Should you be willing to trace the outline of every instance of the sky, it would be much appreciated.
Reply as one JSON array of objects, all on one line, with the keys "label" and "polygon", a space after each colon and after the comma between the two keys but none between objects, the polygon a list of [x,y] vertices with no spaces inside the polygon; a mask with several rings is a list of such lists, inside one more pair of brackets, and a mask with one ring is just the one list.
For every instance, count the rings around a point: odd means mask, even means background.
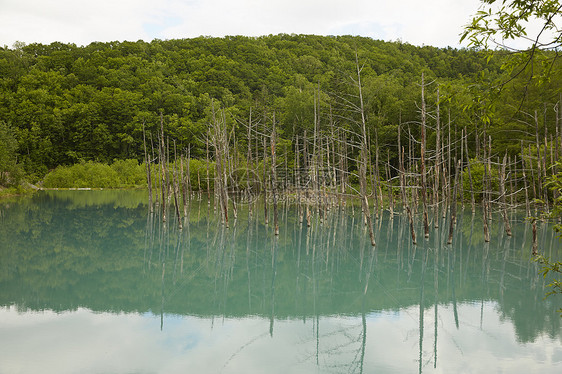
[{"label": "sky", "polygon": [[387,41],[401,41],[416,45],[430,45],[438,47],[461,47],[459,36],[464,25],[468,23],[479,7],[480,0],[269,0],[28,0],[0,0],[0,46],[12,47],[15,42],[48,44],[55,41],[83,45],[96,41],[134,41],[141,40],[190,38],[203,35],[221,37],[227,35],[259,36],[274,34],[359,35]]}]

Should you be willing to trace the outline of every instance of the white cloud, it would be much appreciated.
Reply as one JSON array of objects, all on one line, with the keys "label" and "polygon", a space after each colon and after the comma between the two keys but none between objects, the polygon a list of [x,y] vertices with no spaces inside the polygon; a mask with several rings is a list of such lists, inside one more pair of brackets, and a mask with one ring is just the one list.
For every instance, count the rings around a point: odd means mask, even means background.
[{"label": "white cloud", "polygon": [[150,36],[143,31],[143,24],[157,19],[161,12],[148,1],[114,0],[85,1],[49,0],[44,1],[24,0],[5,0],[0,15],[0,44],[10,45],[15,41],[50,43],[54,41],[71,42],[79,44],[85,44],[95,41],[148,39]]},{"label": "white cloud", "polygon": [[325,35],[350,33],[386,40],[400,39],[409,43],[441,46],[458,45],[459,34],[479,5],[479,0],[430,0],[423,2],[415,0],[376,1],[372,0],[243,0],[165,0],[157,2],[150,0],[101,0],[95,1],[73,0],[3,0],[0,4],[0,45],[11,45],[16,41],[49,43],[54,41],[71,42],[82,45],[95,41],[186,38],[202,35],[218,36],[231,35],[246,35],[253,36],[282,33],[299,33]]}]

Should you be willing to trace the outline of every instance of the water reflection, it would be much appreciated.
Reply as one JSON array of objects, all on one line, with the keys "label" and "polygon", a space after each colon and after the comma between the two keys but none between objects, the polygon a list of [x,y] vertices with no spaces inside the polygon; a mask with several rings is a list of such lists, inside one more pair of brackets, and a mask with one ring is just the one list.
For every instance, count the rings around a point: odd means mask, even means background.
[{"label": "water reflection", "polygon": [[[481,215],[459,215],[452,247],[446,245],[448,230],[435,230],[429,239],[412,245],[407,221],[401,216],[374,221],[378,247],[371,247],[358,210],[351,207],[331,211],[322,221],[315,215],[309,228],[288,205],[281,209],[279,238],[263,222],[263,208],[241,205],[237,220],[226,230],[208,202],[192,201],[183,230],[178,230],[173,220],[165,224],[157,216],[147,215],[144,192],[75,191],[42,193],[32,198],[1,203],[0,234],[0,373],[18,371],[67,372],[203,372],[423,372],[481,372],[491,368],[501,371],[519,372],[559,370],[562,364],[561,330],[554,297],[543,301],[545,280],[537,275],[536,264],[529,261],[531,244],[528,223],[515,221],[513,238],[505,236],[501,222],[492,220],[490,244],[483,241]],[[560,244],[546,225],[540,227],[539,248],[551,257],[560,258]]]}]

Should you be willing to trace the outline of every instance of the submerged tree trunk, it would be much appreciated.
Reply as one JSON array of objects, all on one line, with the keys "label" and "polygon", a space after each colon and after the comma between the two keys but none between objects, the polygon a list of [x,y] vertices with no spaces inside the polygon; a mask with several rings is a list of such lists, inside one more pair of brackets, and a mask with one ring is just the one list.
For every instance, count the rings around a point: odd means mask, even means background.
[{"label": "submerged tree trunk", "polygon": [[267,148],[266,139],[264,136],[263,141],[263,177],[264,199],[264,221],[265,225],[268,225],[269,223],[268,207],[268,203],[267,196],[268,198],[267,189],[267,182],[268,178],[267,177]]},{"label": "submerged tree trunk", "polygon": [[[173,167],[172,180],[172,187],[174,200],[174,204],[178,221],[178,225],[179,231],[183,229],[182,219],[179,207],[178,195],[179,189],[179,181],[177,169],[177,162],[175,162]],[[174,139],[174,159],[177,160],[176,149],[176,144]]]},{"label": "submerged tree trunk", "polygon": [[421,188],[422,192],[423,214],[424,234],[426,239],[429,237],[428,207],[427,202],[427,184],[426,180],[425,159],[426,135],[426,111],[424,95],[424,75],[422,72],[421,95],[421,138],[420,143],[421,145],[420,158]]},{"label": "submerged tree trunk", "polygon": [[473,181],[471,173],[471,164],[468,151],[468,143],[467,139],[468,137],[466,131],[466,127],[465,129],[465,150],[466,154],[467,164],[468,177],[470,185],[471,201],[471,207],[473,215],[475,212],[475,201],[474,188]]},{"label": "submerged tree trunk", "polygon": [[151,166],[150,168],[151,161],[150,157],[147,152],[146,142],[145,129],[145,124],[143,120],[143,138],[144,156],[145,164],[147,179],[148,192],[149,194],[148,199],[149,209],[150,213],[153,213],[153,204],[152,187]]},{"label": "submerged tree trunk", "polygon": [[440,99],[439,88],[437,88],[437,96],[436,119],[436,153],[434,179],[433,193],[434,215],[434,228],[439,228],[439,189],[441,161],[441,147],[440,142],[441,140],[440,135],[441,131],[440,126],[440,110],[439,101]]},{"label": "submerged tree trunk", "polygon": [[[488,214],[489,205],[488,202],[487,184],[488,178],[488,169],[486,165],[484,168],[484,178],[482,182],[482,194],[483,216],[483,222],[484,238],[485,242],[489,242],[490,240],[488,222],[489,215]],[[485,145],[484,150],[484,162],[486,162],[487,147]]]},{"label": "submerged tree trunk", "polygon": [[160,138],[161,140],[159,149],[161,170],[161,181],[162,185],[161,189],[162,197],[162,221],[166,223],[166,191],[168,187],[167,180],[166,162],[164,137],[163,116],[162,112],[160,112],[160,119],[161,131]]},{"label": "submerged tree trunk", "polygon": [[273,129],[271,137],[271,165],[272,187],[273,203],[274,225],[274,234],[279,235],[278,213],[277,194],[277,185],[276,162],[276,140],[275,119],[275,115],[273,115]]},{"label": "submerged tree trunk", "polygon": [[538,255],[537,233],[536,220],[536,219],[533,219],[532,224],[532,233],[533,237],[532,244],[532,255],[534,256]]},{"label": "submerged tree trunk", "polygon": [[212,139],[215,150],[215,188],[219,202],[220,211],[221,211],[224,223],[227,228],[229,227],[228,206],[227,183],[227,171],[226,171],[228,139],[226,125],[226,120],[224,116],[224,111],[220,119],[217,118],[213,101],[212,103]]},{"label": "submerged tree trunk", "polygon": [[507,236],[511,236],[512,234],[508,216],[507,214],[506,191],[505,184],[506,174],[505,176],[506,169],[507,155],[507,151],[504,156],[502,164],[500,167],[501,172],[499,178],[500,192],[502,204],[502,214],[503,216],[505,229]]},{"label": "submerged tree trunk", "polygon": [[[457,207],[457,201],[453,198],[450,205],[450,219],[449,234],[447,244],[452,244],[454,230],[454,226],[456,221]],[[459,178],[460,160],[455,162],[455,170],[454,189],[453,196],[456,196],[459,182]]]},{"label": "submerged tree trunk", "polygon": [[361,200],[363,213],[366,221],[372,246],[375,246],[375,241],[371,218],[367,196],[366,176],[368,157],[366,123],[365,113],[363,101],[361,79],[361,69],[359,65],[357,53],[356,51],[357,84],[360,105],[361,123],[362,138],[361,139],[361,149],[360,154],[361,158],[359,170],[359,176]]},{"label": "submerged tree trunk", "polygon": [[414,225],[412,214],[411,210],[409,206],[406,206],[406,208],[408,216],[410,231],[411,236],[413,244],[416,245],[417,243]]},{"label": "submerged tree trunk", "polygon": [[524,184],[525,199],[526,213],[526,217],[530,217],[532,215],[531,214],[528,189],[527,181],[527,177],[525,171],[525,162],[523,156],[523,144],[521,141],[521,157],[520,155],[522,170],[522,176]]}]

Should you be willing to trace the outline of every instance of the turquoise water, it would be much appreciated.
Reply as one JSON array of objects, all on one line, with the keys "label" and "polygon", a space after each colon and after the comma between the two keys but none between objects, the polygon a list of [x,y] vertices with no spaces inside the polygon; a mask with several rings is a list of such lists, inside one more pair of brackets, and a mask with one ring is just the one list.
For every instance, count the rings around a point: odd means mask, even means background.
[{"label": "turquoise water", "polygon": [[[417,227],[419,245],[412,245],[406,220],[397,214],[390,220],[388,212],[375,222],[376,247],[372,249],[358,209],[332,209],[323,221],[315,214],[310,228],[299,222],[296,207],[283,206],[280,210],[280,235],[276,238],[270,225],[264,224],[262,207],[240,205],[237,220],[231,217],[230,228],[225,228],[207,201],[192,200],[184,229],[179,231],[171,209],[164,225],[157,213],[149,215],[145,191],[44,191],[32,197],[0,202],[0,373],[407,373],[414,372],[443,373],[462,372],[557,373],[562,371],[561,317],[557,314],[562,296],[544,299],[547,281],[537,274],[537,264],[530,261],[532,235],[529,223],[512,213],[514,237],[505,236],[499,215],[492,220],[490,243],[484,243],[481,214],[460,213],[452,246],[447,246],[448,223],[440,218],[440,229],[431,231],[430,239],[423,240],[421,227]],[[538,233],[539,251],[555,259],[562,259],[562,245],[547,224],[540,222]]]}]

